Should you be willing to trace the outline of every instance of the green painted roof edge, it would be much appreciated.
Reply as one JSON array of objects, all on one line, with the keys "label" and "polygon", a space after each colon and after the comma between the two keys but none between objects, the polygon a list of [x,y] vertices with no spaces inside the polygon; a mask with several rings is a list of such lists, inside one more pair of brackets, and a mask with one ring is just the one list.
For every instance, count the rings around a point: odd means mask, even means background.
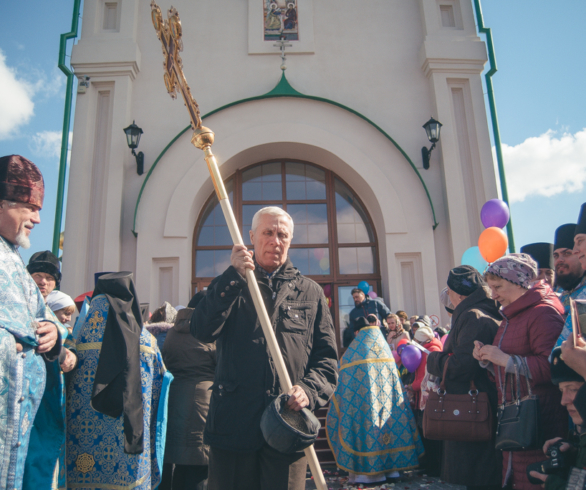
[{"label": "green painted roof edge", "polygon": [[[303,94],[295,90],[289,83],[283,70],[281,79],[274,89],[263,95],[242,99],[222,106],[202,116],[202,119],[234,106],[249,102],[273,98],[286,97],[301,98],[330,104],[343,109],[359,117],[367,122],[380,132],[384,136],[397,148],[407,161],[417,175],[426,193],[432,213],[433,219],[433,229],[435,230],[439,224],[436,219],[435,211],[431,197],[427,187],[420,173],[412,161],[406,153],[394,139],[379,126],[371,120],[362,114],[342,104],[325,98]],[[132,233],[135,237],[139,234],[136,230],[136,222],[139,205],[143,191],[154,169],[162,157],[178,138],[184,134],[192,126],[188,125],[164,148],[148,171],[138,196],[135,209]]]},{"label": "green painted roof edge", "polygon": [[264,97],[279,96],[305,96],[293,88],[288,81],[285,74],[285,71],[282,71],[282,75],[280,80],[273,90],[264,95]]},{"label": "green painted roof edge", "polygon": [[66,86],[64,112],[62,132],[56,201],[55,216],[52,245],[52,253],[59,257],[59,248],[62,223],[64,200],[67,156],[69,145],[69,135],[71,120],[71,114],[72,98],[74,79],[75,75],[65,63],[67,42],[70,39],[76,39],[78,32],[81,0],[74,0],[71,29],[68,33],[64,33],[60,35],[58,67],[67,77]]},{"label": "green painted roof edge", "polygon": [[[509,200],[500,135],[500,131],[492,81],[492,76],[498,71],[497,66],[491,29],[485,26],[483,16],[480,0],[474,0],[477,23],[479,32],[486,35],[486,40],[490,69],[485,75],[485,80],[487,88],[487,94],[491,116],[491,120],[497,158],[497,165],[501,187],[501,192],[503,200],[509,205]],[[513,230],[511,217],[506,225],[509,244],[509,252],[515,253],[515,246]]]}]

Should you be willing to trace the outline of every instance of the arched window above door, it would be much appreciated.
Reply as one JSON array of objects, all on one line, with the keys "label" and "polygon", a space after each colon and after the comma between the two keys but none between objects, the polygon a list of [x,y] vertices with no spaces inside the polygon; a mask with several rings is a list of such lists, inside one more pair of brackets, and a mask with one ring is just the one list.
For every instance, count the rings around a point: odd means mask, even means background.
[{"label": "arched window above door", "polygon": [[[294,233],[289,255],[292,262],[304,275],[310,277],[323,286],[331,285],[332,312],[340,340],[349,311],[354,307],[349,291],[359,282],[366,279],[380,294],[380,275],[376,234],[370,218],[359,198],[348,185],[332,172],[311,163],[287,160],[274,160],[239,170],[225,182],[238,224],[243,233],[244,242],[250,246],[249,234],[254,214],[264,206],[277,206],[283,208],[292,216],[294,223]],[[205,287],[229,266],[232,243],[217,197],[213,194],[205,205],[196,225],[194,236],[193,292]]]}]

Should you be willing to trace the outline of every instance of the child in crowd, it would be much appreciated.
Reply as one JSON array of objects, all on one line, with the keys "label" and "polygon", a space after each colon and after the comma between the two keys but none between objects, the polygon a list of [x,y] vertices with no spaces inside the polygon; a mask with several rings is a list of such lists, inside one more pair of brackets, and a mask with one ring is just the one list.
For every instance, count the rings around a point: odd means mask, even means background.
[{"label": "child in crowd", "polygon": [[75,304],[72,298],[68,295],[60,291],[55,290],[49,294],[46,299],[46,303],[55,314],[57,318],[71,333],[72,331],[72,326],[68,325],[72,317],[76,310]]}]

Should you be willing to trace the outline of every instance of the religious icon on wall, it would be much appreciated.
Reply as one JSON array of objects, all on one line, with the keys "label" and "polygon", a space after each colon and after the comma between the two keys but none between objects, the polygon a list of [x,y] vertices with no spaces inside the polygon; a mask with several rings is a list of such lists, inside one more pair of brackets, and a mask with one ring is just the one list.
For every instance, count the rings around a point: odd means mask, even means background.
[{"label": "religious icon on wall", "polygon": [[262,0],[264,4],[264,41],[271,41],[283,39],[288,40],[299,40],[298,29],[298,15],[297,0]]}]

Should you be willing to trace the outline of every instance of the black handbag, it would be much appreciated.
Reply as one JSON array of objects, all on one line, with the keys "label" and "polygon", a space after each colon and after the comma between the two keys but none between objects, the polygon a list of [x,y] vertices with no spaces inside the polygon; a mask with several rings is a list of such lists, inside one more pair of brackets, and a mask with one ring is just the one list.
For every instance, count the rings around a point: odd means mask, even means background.
[{"label": "black handbag", "polygon": [[521,399],[520,392],[520,378],[518,362],[516,356],[511,356],[515,367],[516,395],[513,391],[513,383],[511,383],[512,402],[505,404],[507,374],[505,373],[504,386],[499,376],[503,402],[497,409],[496,449],[504,451],[517,451],[541,448],[543,443],[539,402],[537,396],[533,395],[531,389],[528,377],[525,377],[529,394]]}]

